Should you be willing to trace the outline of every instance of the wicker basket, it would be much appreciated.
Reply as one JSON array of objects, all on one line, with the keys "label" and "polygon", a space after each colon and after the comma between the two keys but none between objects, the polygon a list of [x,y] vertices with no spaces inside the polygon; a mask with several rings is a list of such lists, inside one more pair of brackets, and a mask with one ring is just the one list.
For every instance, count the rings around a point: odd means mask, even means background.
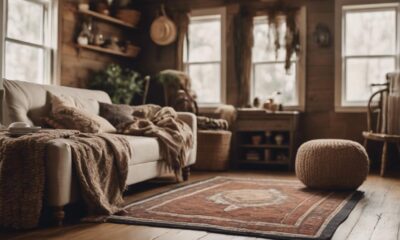
[{"label": "wicker basket", "polygon": [[229,156],[231,139],[232,133],[229,131],[202,130],[201,130],[198,133],[198,139],[197,158],[196,163],[193,168],[195,170],[220,171],[226,170],[229,166]]}]

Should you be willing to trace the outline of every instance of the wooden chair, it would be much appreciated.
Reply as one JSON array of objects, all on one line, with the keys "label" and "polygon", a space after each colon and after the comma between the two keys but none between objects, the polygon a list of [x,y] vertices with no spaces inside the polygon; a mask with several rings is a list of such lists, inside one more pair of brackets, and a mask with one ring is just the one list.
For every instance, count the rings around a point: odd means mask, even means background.
[{"label": "wooden chair", "polygon": [[[363,132],[364,142],[364,147],[367,149],[368,140],[382,142],[383,144],[382,152],[381,157],[381,162],[380,175],[384,177],[385,173],[388,159],[388,145],[392,143],[396,144],[400,151],[399,145],[400,143],[400,136],[387,134],[388,111],[388,104],[389,86],[389,82],[384,84],[376,84],[373,86],[385,86],[385,88],[373,93],[368,102],[367,122],[368,126],[368,130]],[[378,97],[378,101],[374,100]]]}]

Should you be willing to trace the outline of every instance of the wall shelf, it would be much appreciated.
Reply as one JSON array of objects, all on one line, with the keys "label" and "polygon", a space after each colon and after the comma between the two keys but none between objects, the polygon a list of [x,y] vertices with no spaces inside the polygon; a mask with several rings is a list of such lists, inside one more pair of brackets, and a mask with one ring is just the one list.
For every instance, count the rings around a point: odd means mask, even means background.
[{"label": "wall shelf", "polygon": [[90,10],[78,10],[79,13],[100,19],[104,21],[108,22],[122,26],[133,29],[137,28],[136,27],[136,26],[129,23],[127,23],[119,19],[103,14]]},{"label": "wall shelf", "polygon": [[290,163],[286,161],[276,160],[267,160],[269,161],[261,160],[242,160],[238,162],[244,164],[262,165],[287,165]]},{"label": "wall shelf", "polygon": [[259,145],[253,144],[241,144],[240,147],[247,148],[268,148],[285,149],[289,149],[290,147],[289,145],[285,145],[269,144],[257,144]]},{"label": "wall shelf", "polygon": [[113,55],[118,56],[129,58],[135,58],[138,54],[140,50],[140,48],[136,46],[137,50],[134,54],[129,54],[122,52],[100,47],[92,45],[79,45],[78,43],[77,47],[80,49],[86,49],[99,52],[105,53]]}]

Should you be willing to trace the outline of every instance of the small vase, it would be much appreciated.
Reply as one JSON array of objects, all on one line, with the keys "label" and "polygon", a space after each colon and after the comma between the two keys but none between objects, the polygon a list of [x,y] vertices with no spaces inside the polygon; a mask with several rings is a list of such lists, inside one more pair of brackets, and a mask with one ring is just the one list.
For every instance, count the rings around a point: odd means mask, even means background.
[{"label": "small vase", "polygon": [[262,139],[261,136],[253,136],[251,137],[252,141],[252,144],[255,145],[259,145],[260,144]]},{"label": "small vase", "polygon": [[282,134],[277,134],[275,137],[275,143],[278,145],[282,145],[284,140],[284,138]]}]

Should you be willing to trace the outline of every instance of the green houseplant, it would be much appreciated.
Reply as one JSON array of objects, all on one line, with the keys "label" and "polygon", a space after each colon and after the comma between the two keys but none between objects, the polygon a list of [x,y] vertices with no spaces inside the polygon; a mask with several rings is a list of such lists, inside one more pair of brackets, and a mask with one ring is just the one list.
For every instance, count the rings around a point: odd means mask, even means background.
[{"label": "green houseplant", "polygon": [[94,89],[101,90],[107,92],[110,96],[113,103],[118,104],[130,104],[135,94],[141,94],[143,87],[143,79],[139,73],[131,69],[127,68],[123,68],[119,65],[115,64],[110,64],[106,69],[95,73],[94,79],[89,82],[89,88]]}]

